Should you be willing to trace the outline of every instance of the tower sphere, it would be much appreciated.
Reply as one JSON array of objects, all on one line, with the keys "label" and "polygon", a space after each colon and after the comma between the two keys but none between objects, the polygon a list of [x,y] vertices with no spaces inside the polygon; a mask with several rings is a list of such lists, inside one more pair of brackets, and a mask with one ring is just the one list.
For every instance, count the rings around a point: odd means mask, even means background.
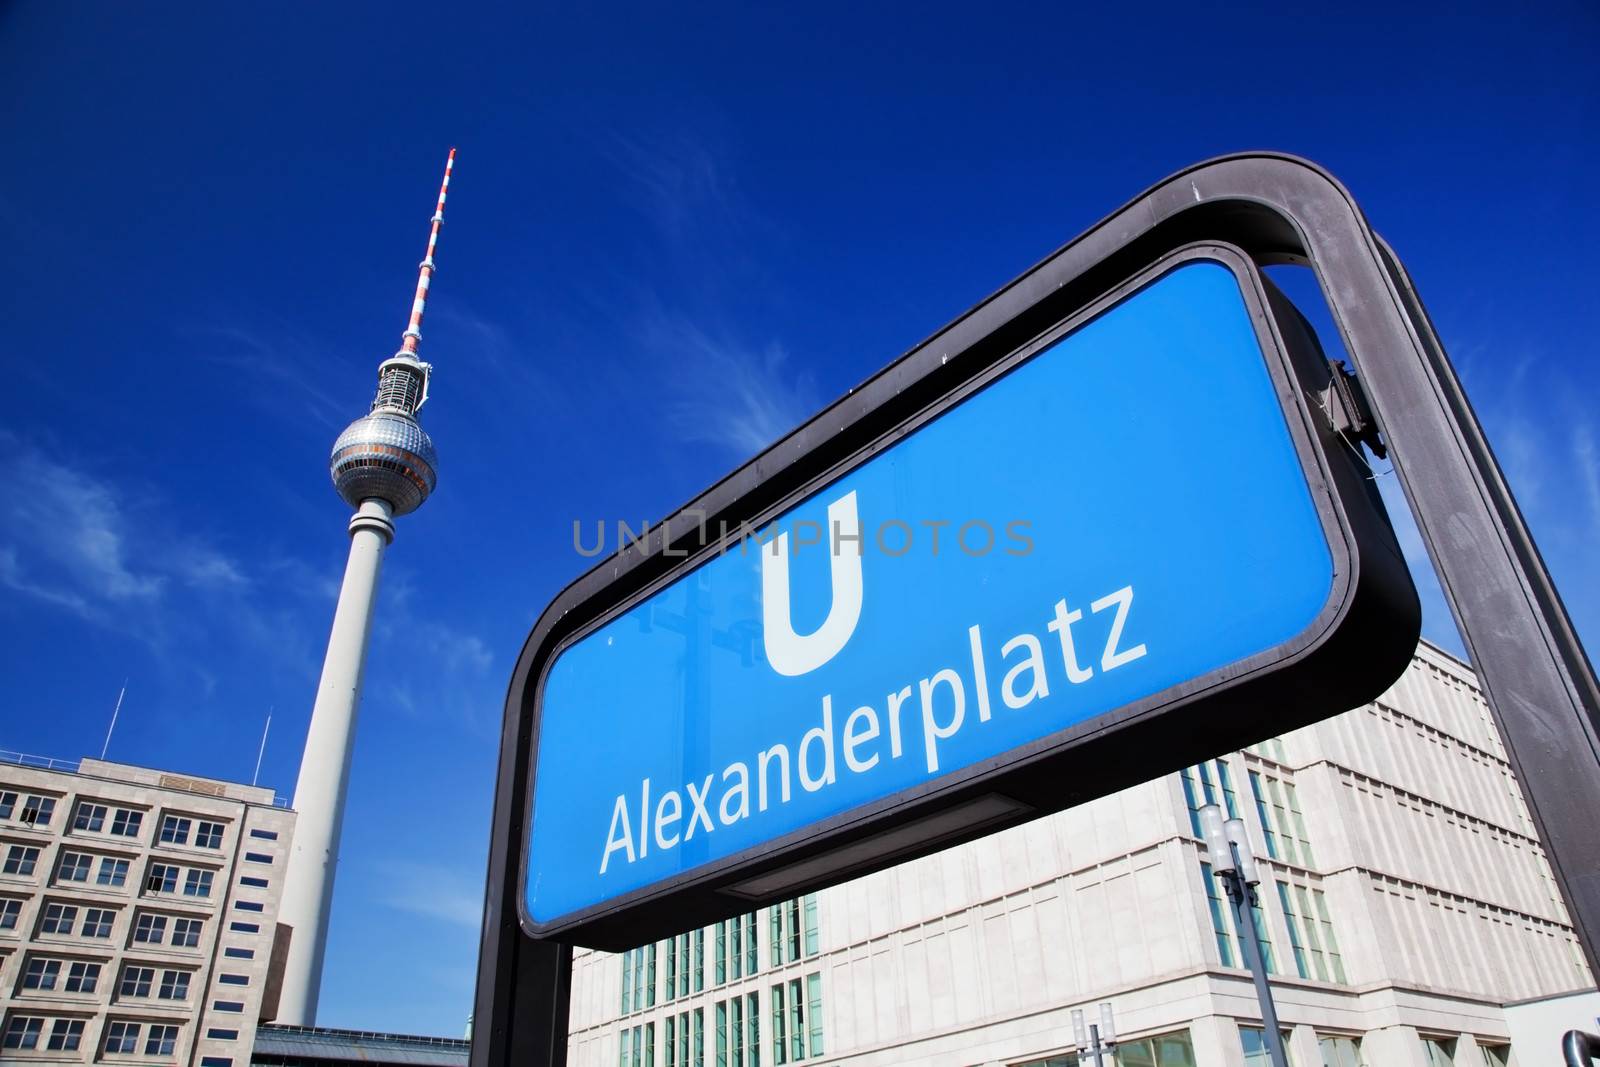
[{"label": "tower sphere", "polygon": [[355,421],[340,434],[333,447],[329,470],[335,487],[346,503],[357,508],[364,500],[375,499],[386,501],[396,516],[415,511],[436,487],[437,454],[430,438],[413,417],[392,411],[378,410]]}]

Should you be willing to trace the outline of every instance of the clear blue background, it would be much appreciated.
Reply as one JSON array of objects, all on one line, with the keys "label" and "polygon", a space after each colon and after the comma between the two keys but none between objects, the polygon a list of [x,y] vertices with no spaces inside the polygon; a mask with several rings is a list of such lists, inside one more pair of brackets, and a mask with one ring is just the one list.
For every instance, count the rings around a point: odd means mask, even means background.
[{"label": "clear blue background", "polygon": [[[547,923],[991,758],[1289,641],[1308,629],[1331,595],[1333,562],[1236,279],[1221,264],[1199,263],[1179,267],[785,513],[774,524],[789,533],[792,627],[801,635],[820,627],[831,606],[828,546],[801,547],[797,521],[828,531],[828,504],[853,491],[863,532],[861,616],[844,648],[813,671],[786,678],[764,661],[761,547],[720,555],[561,652],[544,686],[526,898],[530,917]],[[918,683],[947,667],[962,677],[964,715],[952,736],[933,740],[938,769],[931,775]],[[1028,657],[1000,649],[1019,633],[1039,641],[1047,694],[1012,710],[1000,695],[1005,672]],[[811,793],[800,787],[802,736],[822,722],[822,696],[831,696],[835,781]],[[664,850],[640,816],[643,779],[651,780],[650,817],[667,790],[677,791],[683,819],[662,832],[685,837]],[[1115,650],[1145,647],[1145,655],[1102,672],[1117,609],[1091,610],[1092,603],[1129,585],[1134,593]],[[872,768],[854,773],[842,754],[845,721],[862,704],[874,708],[880,736],[855,750]],[[749,814],[727,826],[719,821],[726,769],[737,760],[747,768]],[[1076,663],[1094,676],[1069,683],[1059,637],[1046,629],[1059,599],[1083,617],[1071,626]],[[775,768],[767,774],[768,808],[759,811],[759,753],[776,743],[789,751],[789,800]],[[1194,415],[1197,400],[1230,414],[1227,441],[1199,443]],[[982,721],[968,627],[980,628],[991,717]],[[913,699],[900,710],[901,753],[893,755],[886,694],[907,686]],[[708,774],[710,831],[691,821],[686,782],[699,789]],[[933,704],[939,732],[954,724],[951,689],[941,683]],[[647,847],[611,852],[603,875],[599,869],[613,832]],[[999,532],[990,551],[978,526],[959,549],[960,528],[973,521]],[[1019,519],[1032,545],[1023,555],[1004,531]],[[813,742],[808,774],[823,774],[822,742]],[[616,797],[624,796],[630,822],[613,824]],[[936,549],[928,522],[949,522]],[[733,639],[750,634],[753,657]]]},{"label": "clear blue background", "polygon": [[[369,404],[376,366],[399,343],[446,148],[462,147],[422,350],[440,369],[424,420],[442,449],[440,491],[400,528],[386,565],[353,770],[321,1019],[331,1025],[459,1034],[470,1005],[500,710],[515,655],[542,606],[587,564],[572,551],[572,520],[655,519],[1150,183],[1205,156],[1259,146],[1303,153],[1338,173],[1410,266],[1584,636],[1600,634],[1600,378],[1596,195],[1600,17],[1591,3],[1342,6],[1313,14],[1274,5],[1143,5],[1123,17],[1095,7],[811,5],[790,11],[617,5],[587,16],[550,4],[456,10],[410,3],[142,6],[17,1],[0,7],[0,234],[0,746],[67,758],[98,753],[118,688],[131,679],[112,757],[249,780],[267,709],[276,708],[261,781],[291,791],[348,539],[324,469],[333,436]],[[1427,579],[1428,633],[1456,645]]]}]

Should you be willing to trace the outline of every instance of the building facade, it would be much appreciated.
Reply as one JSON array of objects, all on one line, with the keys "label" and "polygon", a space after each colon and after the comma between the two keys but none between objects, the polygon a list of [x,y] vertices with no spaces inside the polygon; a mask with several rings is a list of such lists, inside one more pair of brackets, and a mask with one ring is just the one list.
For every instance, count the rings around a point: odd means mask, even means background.
[{"label": "building facade", "polygon": [[296,815],[275,803],[273,791],[85,758],[80,764],[0,762],[0,1062],[166,1064],[230,1067],[247,1065],[257,1021],[275,1010],[272,969],[283,872]]},{"label": "building facade", "polygon": [[1401,679],[1382,698],[1346,714],[969,844],[623,954],[579,952],[574,961],[570,1057],[573,1067],[780,1067],[791,1064],[1077,1067],[1071,1013],[1112,1005],[1121,1067],[1239,1067],[1267,1063],[1257,1002],[1222,888],[1212,879],[1195,814],[1214,802],[1247,823],[1261,874],[1257,917],[1290,1059],[1298,1067],[1500,1067],[1558,1062],[1558,1048],[1513,1048],[1504,1004],[1594,987],[1485,702],[1467,666],[1424,644]]}]

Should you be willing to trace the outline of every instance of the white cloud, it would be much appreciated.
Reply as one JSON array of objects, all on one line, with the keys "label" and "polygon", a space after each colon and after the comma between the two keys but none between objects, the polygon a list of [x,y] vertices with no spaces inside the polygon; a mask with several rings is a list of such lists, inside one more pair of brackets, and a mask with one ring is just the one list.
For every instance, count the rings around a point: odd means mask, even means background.
[{"label": "white cloud", "polygon": [[112,483],[85,470],[56,460],[6,434],[0,444],[13,479],[0,504],[0,581],[11,589],[91,619],[102,620],[109,609],[134,602],[151,604],[160,598],[169,579],[142,561],[130,561],[127,532],[131,524],[125,507]]},{"label": "white cloud", "polygon": [[394,887],[380,899],[382,904],[393,909],[433,920],[476,930],[481,927],[483,908],[483,885],[450,868],[432,864],[392,862],[381,865],[384,884]]},{"label": "white cloud", "polygon": [[683,317],[659,317],[648,329],[648,343],[666,358],[665,365],[670,368],[669,387],[675,398],[668,407],[673,428],[686,438],[721,445],[742,458],[757,453],[810,417],[819,406],[816,386],[809,375],[794,370],[786,352],[776,344],[757,349],[708,333]]}]

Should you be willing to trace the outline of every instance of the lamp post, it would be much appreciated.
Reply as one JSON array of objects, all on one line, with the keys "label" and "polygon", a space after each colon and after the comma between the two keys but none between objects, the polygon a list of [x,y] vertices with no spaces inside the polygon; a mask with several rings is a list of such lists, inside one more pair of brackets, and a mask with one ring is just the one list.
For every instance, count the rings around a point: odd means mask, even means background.
[{"label": "lamp post", "polygon": [[1255,888],[1260,882],[1243,821],[1238,819],[1225,820],[1220,806],[1213,804],[1201,807],[1198,814],[1213,873],[1221,878],[1234,913],[1236,930],[1243,931],[1243,950],[1247,965],[1252,975],[1262,1015],[1265,1042],[1272,1067],[1288,1067],[1275,1007],[1260,951],[1259,935],[1255,920],[1254,908],[1258,905]]},{"label": "lamp post", "polygon": [[1086,1054],[1092,1055],[1095,1067],[1105,1067],[1105,1057],[1114,1052],[1116,1044],[1111,1003],[1103,1002],[1099,1004],[1100,1022],[1086,1026],[1084,1012],[1074,1008],[1072,1015],[1076,1049],[1080,1062]]}]

